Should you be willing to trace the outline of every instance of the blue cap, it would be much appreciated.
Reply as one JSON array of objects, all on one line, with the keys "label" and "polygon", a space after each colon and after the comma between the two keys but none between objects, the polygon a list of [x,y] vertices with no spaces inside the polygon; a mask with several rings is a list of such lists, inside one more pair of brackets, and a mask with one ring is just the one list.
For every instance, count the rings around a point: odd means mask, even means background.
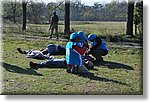
[{"label": "blue cap", "polygon": [[88,36],[88,40],[90,41],[96,38],[96,35],[95,34],[91,34],[89,35]]},{"label": "blue cap", "polygon": [[77,34],[79,34],[80,38],[83,39],[84,37],[84,32],[80,31],[79,30]]},{"label": "blue cap", "polygon": [[72,33],[70,36],[70,40],[74,39],[80,36],[78,35],[80,34],[74,33]]},{"label": "blue cap", "polygon": [[83,43],[86,39],[86,36],[85,38],[84,32],[80,31],[78,31],[77,35],[78,33],[81,39],[81,40],[79,41]]},{"label": "blue cap", "polygon": [[80,41],[82,43],[84,43],[86,39],[85,35]]}]

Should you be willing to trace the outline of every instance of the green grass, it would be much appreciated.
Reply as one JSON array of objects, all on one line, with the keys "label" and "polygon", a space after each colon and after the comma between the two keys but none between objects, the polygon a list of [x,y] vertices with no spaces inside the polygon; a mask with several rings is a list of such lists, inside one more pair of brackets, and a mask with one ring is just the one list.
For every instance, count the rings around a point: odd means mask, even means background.
[{"label": "green grass", "polygon": [[[70,29],[74,29],[74,31],[84,31],[85,34],[92,33],[94,33],[98,35],[106,35],[125,34],[126,22],[93,22],[91,21],[87,22],[83,22],[73,21],[75,22],[71,22],[71,24]],[[49,36],[49,25],[47,24],[28,24],[27,22],[27,32],[25,33],[27,35],[42,36]],[[8,35],[16,33],[19,34],[25,34],[22,32],[21,33],[22,28],[20,27],[23,25],[19,24],[4,24],[3,27],[3,33],[8,34]],[[60,21],[59,28],[59,33],[62,34],[64,33],[64,25],[62,21]]]},{"label": "green grass", "polygon": [[[70,30],[72,31],[73,29],[76,33],[78,31],[82,31],[86,34],[84,35],[88,35],[89,33],[93,33],[108,41],[113,42],[121,42],[119,41],[127,42],[131,42],[142,43],[143,41],[142,35],[137,35],[130,38],[129,38],[125,35],[126,31],[126,22],[109,22],[85,21],[71,21]],[[35,36],[48,37],[50,35],[49,28],[49,24],[28,24],[27,22],[27,27],[26,32],[22,32],[22,24],[4,23],[3,28],[3,32],[5,35],[6,36],[18,36],[16,35]],[[59,33],[59,37],[65,39],[63,38],[68,39],[68,35],[64,34],[64,22],[60,20],[58,28],[59,27],[58,31]],[[52,36],[55,37],[56,37],[56,35]]]},{"label": "green grass", "polygon": [[[104,57],[105,62],[95,66],[95,70],[90,70],[91,74],[82,76],[71,74],[66,73],[66,69],[56,68],[41,68],[38,70],[33,70],[29,68],[29,61],[38,62],[44,61],[42,60],[30,59],[25,57],[25,55],[22,55],[17,52],[16,47],[20,47],[25,50],[26,49],[38,49],[45,48],[46,45],[50,43],[65,45],[68,42],[60,42],[56,41],[44,40],[23,39],[4,37],[3,40],[3,58],[2,63],[3,65],[1,69],[2,69],[3,73],[3,93],[1,94],[98,94],[103,95],[107,94],[111,95],[116,94],[143,94],[142,73],[143,68],[142,67],[142,49],[127,48],[119,47],[113,47],[108,44],[110,51],[108,55]],[[63,57],[65,56],[54,56],[57,58]]]}]

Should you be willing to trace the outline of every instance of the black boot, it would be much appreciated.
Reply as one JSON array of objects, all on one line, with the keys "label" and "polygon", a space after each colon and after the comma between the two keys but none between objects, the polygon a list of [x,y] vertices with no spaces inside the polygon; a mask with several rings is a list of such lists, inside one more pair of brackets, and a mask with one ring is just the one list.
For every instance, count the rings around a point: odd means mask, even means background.
[{"label": "black boot", "polygon": [[36,69],[37,71],[38,67],[38,64],[37,63],[33,63],[31,60],[29,64],[32,69]]},{"label": "black boot", "polygon": [[51,36],[50,34],[49,39],[52,39],[52,35]]},{"label": "black boot", "polygon": [[27,52],[26,51],[22,51],[21,48],[17,48],[17,51],[21,54],[27,54]]},{"label": "black boot", "polygon": [[59,39],[59,35],[57,35],[57,39]]},{"label": "black boot", "polygon": [[99,58],[94,61],[95,63],[99,63],[103,62],[103,58],[101,58],[103,57]]}]

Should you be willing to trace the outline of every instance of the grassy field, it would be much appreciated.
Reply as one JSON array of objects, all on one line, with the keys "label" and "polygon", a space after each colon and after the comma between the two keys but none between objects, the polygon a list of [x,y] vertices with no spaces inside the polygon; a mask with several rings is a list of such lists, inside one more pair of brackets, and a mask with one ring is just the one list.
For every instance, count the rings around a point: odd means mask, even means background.
[{"label": "grassy field", "polygon": [[[81,22],[73,21],[75,22],[71,22],[71,24],[70,29],[76,31],[84,31],[85,34],[92,33],[94,33],[98,35],[117,35],[115,34],[120,35],[125,34],[126,30],[125,32],[126,24],[126,22],[94,22],[90,21],[85,22]],[[19,24],[13,24],[9,23],[11,24],[4,24],[3,27],[3,32],[8,35],[15,34],[34,35],[32,36],[42,36],[46,37],[49,36],[49,24],[43,24],[41,25],[42,24],[37,25],[39,24],[28,24],[27,22],[27,29],[26,33],[23,33],[22,30],[21,26],[23,25]],[[59,24],[59,32],[61,36],[62,36],[66,34],[63,34],[64,30],[64,23],[61,21]]]},{"label": "grassy field", "polygon": [[[3,72],[3,93],[1,94],[62,94],[96,94],[105,95],[124,94],[139,95],[143,94],[143,79],[142,81],[143,76],[142,55],[142,48],[134,47],[130,47],[122,46],[123,42],[118,47],[114,42],[113,47],[111,41],[123,41],[121,40],[130,41],[136,43],[142,42],[142,37],[134,37],[126,40],[125,31],[126,22],[71,22],[71,29],[74,29],[74,31],[84,31],[85,34],[94,33],[100,36],[108,36],[112,39],[106,39],[108,46],[110,50],[108,55],[104,57],[104,62],[95,65],[94,70],[90,70],[90,74],[86,75],[78,75],[70,74],[66,73],[66,69],[60,68],[41,68],[38,70],[34,70],[29,67],[29,61],[38,62],[42,62],[47,60],[39,60],[26,58],[26,55],[22,55],[18,53],[16,49],[19,47],[24,50],[31,49],[38,49],[45,48],[47,44],[51,43],[59,45],[63,45],[65,46],[67,42],[54,40],[42,39],[39,38],[35,39],[26,36],[30,36],[49,37],[49,24],[38,25],[32,24],[27,24],[27,31],[22,33],[21,29],[22,29],[20,24],[3,24],[3,33],[6,34],[2,37],[3,51],[3,57],[2,64],[1,68]],[[59,33],[61,34],[61,38],[63,38],[63,32],[64,26],[63,22],[60,22],[59,27]],[[54,56],[57,58],[63,58],[66,56]],[[26,35],[22,37],[19,35]]]},{"label": "grassy field", "polygon": [[[1,68],[3,72],[3,94],[90,94],[111,95],[118,94],[116,95],[128,94],[132,94],[136,95],[143,94],[142,71],[143,71],[142,64],[142,48],[129,48],[123,47],[111,46],[109,42],[107,42],[110,51],[108,55],[104,57],[105,62],[95,65],[94,70],[90,70],[91,74],[85,75],[78,75],[70,74],[66,73],[66,69],[56,68],[42,68],[38,70],[34,70],[30,69],[29,64],[30,61],[37,62],[46,61],[44,60],[38,60],[26,58],[26,56],[18,53],[16,49],[17,47],[21,47],[23,49],[38,49],[45,48],[46,45],[50,43],[65,45],[68,42],[64,42],[38,39],[25,39],[27,38],[19,39],[14,37],[12,38],[5,36],[3,38],[3,58],[2,62],[3,66]],[[57,58],[64,58],[64,56],[54,56]]]}]

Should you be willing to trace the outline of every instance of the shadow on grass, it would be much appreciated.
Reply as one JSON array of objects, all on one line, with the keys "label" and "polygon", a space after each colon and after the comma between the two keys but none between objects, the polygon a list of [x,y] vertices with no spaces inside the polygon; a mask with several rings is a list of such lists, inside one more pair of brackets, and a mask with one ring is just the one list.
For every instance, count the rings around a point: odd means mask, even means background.
[{"label": "shadow on grass", "polygon": [[90,73],[86,74],[80,74],[79,76],[83,77],[88,78],[91,80],[99,81],[106,82],[110,82],[117,83],[117,84],[129,86],[128,84],[121,82],[120,82],[116,80],[105,78],[96,76],[95,77],[93,73]]},{"label": "shadow on grass", "polygon": [[26,74],[30,75],[43,76],[43,75],[38,73],[34,70],[30,68],[23,69],[23,68],[13,65],[5,63],[2,62],[2,67],[6,69],[8,71],[13,73]]},{"label": "shadow on grass", "polygon": [[111,69],[116,69],[117,68],[129,70],[135,70],[133,68],[127,65],[126,65],[119,63],[115,62],[103,61],[104,62],[96,63],[94,65],[99,67],[100,66],[105,66]]}]

